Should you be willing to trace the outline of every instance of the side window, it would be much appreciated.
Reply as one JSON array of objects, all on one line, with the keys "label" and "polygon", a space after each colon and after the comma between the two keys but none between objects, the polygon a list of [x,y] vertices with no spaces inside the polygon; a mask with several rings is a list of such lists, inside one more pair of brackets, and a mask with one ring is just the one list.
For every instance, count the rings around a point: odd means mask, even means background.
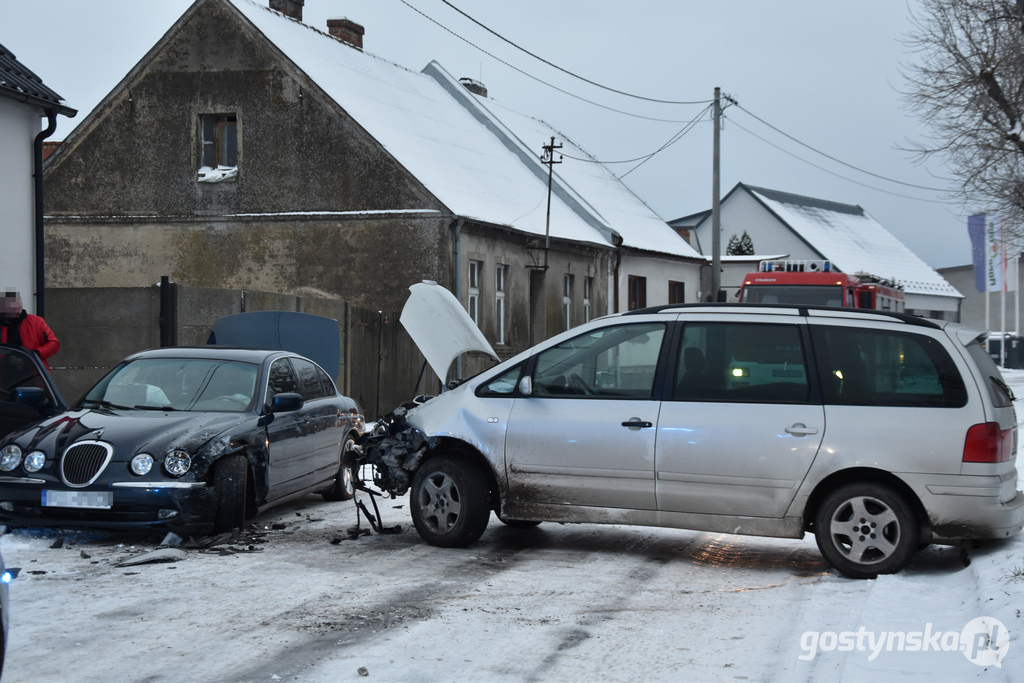
[{"label": "side window", "polygon": [[199,182],[219,182],[236,177],[238,162],[238,139],[237,118],[236,114],[202,114],[199,121],[200,143],[199,155],[200,159],[200,167],[197,178]]},{"label": "side window", "polygon": [[318,366],[315,366],[323,388],[325,396],[334,396],[338,393],[335,385],[328,374],[323,369]]},{"label": "side window", "polygon": [[659,355],[666,328],[664,323],[641,323],[606,327],[575,338],[542,352],[537,358],[534,376],[533,396],[551,397],[649,398],[652,394]]},{"label": "side window", "polygon": [[679,357],[677,361],[673,398],[679,400],[778,403],[802,403],[808,401],[809,391],[804,350],[798,325],[746,323],[690,323],[685,326]]},{"label": "side window", "polygon": [[306,401],[322,398],[326,395],[318,373],[317,368],[313,363],[307,360],[296,358],[290,358],[291,362],[295,370],[298,377],[298,391]]},{"label": "side window", "polygon": [[478,388],[476,395],[482,397],[503,397],[508,398],[515,394],[523,366],[524,365],[520,364],[505,372]]},{"label": "side window", "polygon": [[45,381],[23,350],[0,350],[0,401],[10,401],[13,389],[20,387],[32,387],[41,388],[49,392]]},{"label": "side window", "polygon": [[273,362],[270,369],[268,387],[268,401],[278,394],[283,393],[298,392],[299,390],[292,367],[286,358],[279,358]]},{"label": "side window", "polygon": [[952,359],[939,341],[925,335],[885,330],[866,330],[844,327],[812,326],[812,339],[819,365],[824,400],[827,404],[908,407],[962,407],[967,401],[965,385]]}]

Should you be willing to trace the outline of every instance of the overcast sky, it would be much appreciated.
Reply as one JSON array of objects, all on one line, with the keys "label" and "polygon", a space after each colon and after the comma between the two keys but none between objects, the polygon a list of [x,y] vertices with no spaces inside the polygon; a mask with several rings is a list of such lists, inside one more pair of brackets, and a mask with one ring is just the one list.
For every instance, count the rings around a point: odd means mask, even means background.
[{"label": "overcast sky", "polygon": [[[812,0],[634,0],[630,3],[608,0],[449,0],[452,4],[501,35],[566,70],[615,89],[650,98],[675,101],[710,100],[717,85],[745,109],[811,147],[869,172],[919,186],[946,188],[944,168],[937,160],[920,166],[905,148],[928,133],[902,105],[902,67],[915,59],[903,43],[917,1],[875,0],[841,3]],[[524,54],[437,0],[305,0],[304,22],[324,30],[327,18],[344,16],[365,26],[364,49],[416,71],[435,59],[454,76],[482,80],[493,99],[548,122],[602,161],[631,159],[653,152],[680,131],[705,105],[661,105],[608,92],[573,78]],[[898,185],[845,167],[785,138],[736,107],[727,108],[722,138],[722,196],[738,182],[862,207],[935,268],[970,263],[965,217],[985,207],[964,207],[946,200],[943,193]],[[0,0],[0,42],[81,113],[73,120],[63,119],[53,140],[65,137],[187,9],[191,0]],[[629,187],[667,221],[711,207],[712,125],[704,120],[674,144],[624,178]],[[610,111],[557,91],[530,76],[607,107],[672,122],[653,121]],[[456,37],[455,33],[522,71],[517,71]],[[635,163],[609,166],[620,175]],[[449,32],[417,13],[411,6],[445,26]]]}]

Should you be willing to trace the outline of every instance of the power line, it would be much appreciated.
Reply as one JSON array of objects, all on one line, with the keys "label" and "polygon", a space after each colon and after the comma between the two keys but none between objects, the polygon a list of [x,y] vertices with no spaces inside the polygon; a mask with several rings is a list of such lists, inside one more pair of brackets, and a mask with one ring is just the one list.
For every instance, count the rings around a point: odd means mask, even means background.
[{"label": "power line", "polygon": [[682,130],[673,135],[669,142],[663,145],[653,152],[635,158],[623,160],[608,161],[582,157],[577,157],[563,152],[562,156],[574,160],[605,165],[633,163],[639,161],[645,161],[662,151],[680,138],[691,129],[693,124],[698,123],[701,117],[710,109],[711,105],[707,105],[693,120],[692,118]]},{"label": "power line", "polygon": [[865,174],[894,183],[918,189],[937,192],[944,192],[944,189],[918,185],[890,178],[871,172],[848,163],[821,151],[781,130],[773,125],[762,119],[738,104],[738,102],[733,102],[738,108],[756,120],[789,139],[814,152],[844,166]]},{"label": "power line", "polygon": [[945,201],[920,198],[901,194],[872,186],[842,175],[809,161],[773,143],[751,131],[740,124],[733,120],[732,123],[743,131],[782,152],[794,158],[818,169],[842,179],[872,190],[899,197],[922,202],[946,204]]},{"label": "power line", "polygon": [[545,81],[511,64],[465,38],[447,27],[404,0],[399,0],[405,5],[429,21],[450,34],[500,63],[529,78],[564,94],[597,107],[625,115],[650,121],[676,123],[685,123],[685,120],[659,118],[646,116],[625,111],[601,104],[577,95]]},{"label": "power line", "polygon": [[574,73],[535,54],[506,38],[457,7],[447,0],[440,0],[446,5],[501,40],[528,55],[574,78],[608,91],[629,97],[646,101],[666,104],[683,105],[706,104],[711,100],[689,101],[673,101],[647,97],[633,94],[603,85],[594,81]]},{"label": "power line", "polygon": [[675,135],[659,149],[649,155],[628,171],[617,178],[621,180],[627,176],[652,158],[657,154],[666,149],[680,139],[695,126],[700,119],[713,105],[709,104],[692,120],[680,131]]}]

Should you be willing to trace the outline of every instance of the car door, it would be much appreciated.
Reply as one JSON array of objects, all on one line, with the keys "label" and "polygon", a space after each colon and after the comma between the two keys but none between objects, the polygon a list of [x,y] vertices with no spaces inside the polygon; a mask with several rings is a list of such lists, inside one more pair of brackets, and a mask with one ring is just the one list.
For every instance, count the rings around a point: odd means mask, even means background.
[{"label": "car door", "polygon": [[340,410],[336,402],[328,395],[315,364],[307,359],[291,356],[290,361],[295,371],[299,386],[299,392],[303,397],[305,402],[301,410],[307,418],[306,427],[308,431],[307,450],[299,456],[303,463],[301,467],[309,476],[308,486],[324,478],[336,476],[340,461],[342,431],[336,428],[340,418]]},{"label": "car door", "polygon": [[578,336],[538,353],[527,368],[532,380],[532,395],[515,399],[508,422],[506,438],[506,461],[511,495],[516,502],[656,510],[654,478],[655,429],[658,419],[659,401],[654,398],[655,379],[667,328],[663,321],[612,324]]},{"label": "car door", "polygon": [[[4,344],[0,346],[0,439],[13,432],[21,429],[32,422],[57,413],[65,409],[64,403],[43,366],[34,353],[25,349]],[[22,387],[42,389],[45,399],[41,405],[32,406],[14,400],[15,390]]]},{"label": "car door", "polygon": [[[275,413],[267,427],[270,461],[268,476],[270,488],[268,498],[273,500],[299,490],[302,486],[302,480],[305,473],[304,456],[310,449],[311,439],[308,426],[309,419],[302,409],[295,411]],[[278,358],[271,363],[269,370],[267,397],[268,405],[275,395],[282,393],[300,393],[299,383],[291,364],[287,358]]]},{"label": "car door", "polygon": [[825,430],[824,412],[809,361],[806,327],[778,316],[752,316],[745,322],[734,322],[735,317],[685,322],[677,351],[672,391],[662,405],[658,427],[656,461],[658,509],[662,511],[764,517],[782,517],[816,455]]}]

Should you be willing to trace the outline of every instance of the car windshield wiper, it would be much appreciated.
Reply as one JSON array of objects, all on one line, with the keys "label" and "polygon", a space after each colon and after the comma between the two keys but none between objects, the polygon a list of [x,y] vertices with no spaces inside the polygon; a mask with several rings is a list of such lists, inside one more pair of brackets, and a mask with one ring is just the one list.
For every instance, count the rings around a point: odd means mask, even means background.
[{"label": "car windshield wiper", "polygon": [[164,406],[138,405],[133,406],[134,409],[145,410],[175,411],[180,410],[168,404]]},{"label": "car windshield wiper", "polygon": [[996,386],[1003,390],[1011,401],[1015,401],[1016,398],[1013,392],[1007,384],[1001,379],[997,377],[992,376],[990,378]]},{"label": "car windshield wiper", "polygon": [[131,407],[115,404],[105,400],[91,399],[84,399],[81,405],[84,407],[89,404],[105,408],[127,410],[131,409]]}]

